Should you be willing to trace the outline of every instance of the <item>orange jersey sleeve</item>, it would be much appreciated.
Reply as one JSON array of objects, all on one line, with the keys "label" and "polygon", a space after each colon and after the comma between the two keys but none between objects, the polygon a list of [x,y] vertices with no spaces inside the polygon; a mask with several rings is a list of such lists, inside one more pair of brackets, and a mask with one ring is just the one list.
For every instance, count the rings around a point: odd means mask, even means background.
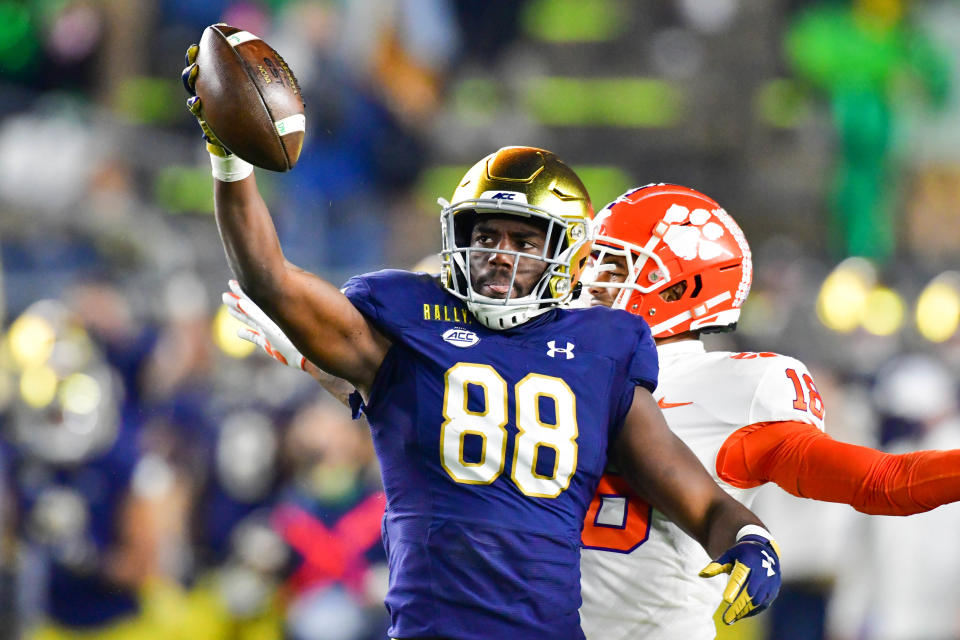
[{"label": "orange jersey sleeve", "polygon": [[873,515],[909,515],[923,512],[960,499],[960,450],[937,451],[931,450],[895,455],[869,448],[836,441],[812,425],[798,422],[785,421],[760,423],[743,427],[729,436],[722,446],[716,460],[718,477],[737,488],[751,488],[771,481],[793,495],[817,500],[849,504],[859,511]]}]

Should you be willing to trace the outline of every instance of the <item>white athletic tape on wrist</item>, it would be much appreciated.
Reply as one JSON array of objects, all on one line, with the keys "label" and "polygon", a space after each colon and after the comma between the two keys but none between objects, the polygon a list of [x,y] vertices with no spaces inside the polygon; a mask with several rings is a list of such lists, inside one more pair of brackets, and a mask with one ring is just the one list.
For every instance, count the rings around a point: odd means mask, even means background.
[{"label": "white athletic tape on wrist", "polygon": [[739,530],[736,536],[736,541],[740,541],[745,535],[758,535],[768,540],[774,540],[774,539],[771,533],[763,527],[750,524],[752,525],[746,525]]},{"label": "white athletic tape on wrist", "polygon": [[776,552],[779,557],[780,553],[780,549],[778,544],[770,532],[763,527],[756,525],[746,525],[737,532],[736,541],[739,542],[744,536],[751,535],[757,535],[762,537],[769,541],[770,544]]},{"label": "white athletic tape on wrist", "polygon": [[241,180],[249,176],[253,171],[253,165],[243,160],[234,154],[224,158],[211,153],[210,157],[212,169],[212,174],[215,179],[225,182],[232,182]]}]

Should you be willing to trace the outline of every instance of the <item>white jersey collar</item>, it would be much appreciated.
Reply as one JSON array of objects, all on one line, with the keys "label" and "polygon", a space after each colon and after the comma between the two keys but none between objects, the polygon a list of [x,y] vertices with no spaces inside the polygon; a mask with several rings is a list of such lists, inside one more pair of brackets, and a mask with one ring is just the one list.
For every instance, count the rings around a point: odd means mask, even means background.
[{"label": "white jersey collar", "polygon": [[705,353],[705,345],[701,340],[695,339],[688,339],[660,345],[657,346],[658,357],[675,355],[698,353]]}]

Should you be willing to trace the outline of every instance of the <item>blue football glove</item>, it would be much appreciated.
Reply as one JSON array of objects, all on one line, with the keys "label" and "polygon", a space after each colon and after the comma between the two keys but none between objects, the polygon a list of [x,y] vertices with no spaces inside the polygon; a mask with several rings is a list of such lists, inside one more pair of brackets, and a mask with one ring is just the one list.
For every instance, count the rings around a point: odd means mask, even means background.
[{"label": "blue football glove", "polygon": [[[772,538],[752,531],[738,536],[737,543],[712,562],[699,573],[700,577],[709,578],[725,573],[731,574],[722,598],[728,605],[722,616],[723,622],[729,626],[741,618],[753,616],[767,608],[777,596],[781,585],[781,571],[778,546]],[[751,527],[758,531],[765,531],[759,527]]]}]

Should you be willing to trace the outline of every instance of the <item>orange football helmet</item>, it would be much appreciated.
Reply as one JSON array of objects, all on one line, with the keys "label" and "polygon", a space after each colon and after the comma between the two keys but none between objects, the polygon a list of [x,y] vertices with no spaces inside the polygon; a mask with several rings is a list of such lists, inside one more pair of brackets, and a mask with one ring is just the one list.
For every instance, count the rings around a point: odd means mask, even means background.
[{"label": "orange football helmet", "polygon": [[645,317],[655,339],[691,331],[716,332],[734,329],[739,318],[740,308],[749,292],[752,281],[752,262],[750,248],[741,229],[729,214],[714,200],[695,190],[673,184],[651,184],[628,191],[606,206],[595,218],[594,275],[604,270],[606,256],[622,256],[626,259],[627,273],[625,281],[618,283],[584,280],[587,287],[611,287],[619,289],[612,306]]}]

